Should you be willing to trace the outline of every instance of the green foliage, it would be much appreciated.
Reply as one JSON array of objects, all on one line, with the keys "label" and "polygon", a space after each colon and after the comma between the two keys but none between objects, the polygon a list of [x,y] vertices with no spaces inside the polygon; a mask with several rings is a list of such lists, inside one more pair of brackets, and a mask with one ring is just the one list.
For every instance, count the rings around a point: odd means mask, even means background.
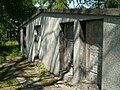
[{"label": "green foliage", "polygon": [[[2,42],[1,41],[5,41],[3,40],[1,40],[1,36],[3,38],[5,38],[5,30],[3,29],[5,29],[4,25],[1,24],[1,22],[0,22],[0,44],[4,43]],[[0,16],[0,18],[1,18],[1,17]]]},{"label": "green foliage", "polygon": [[[19,25],[23,23],[23,22],[29,18],[36,12],[36,8],[34,6],[32,2],[32,0],[0,0],[0,38],[3,37],[1,38],[5,37],[5,33],[3,33],[7,30],[6,29],[16,30],[14,29],[18,28]],[[17,38],[18,40],[19,42],[19,38]],[[16,34],[19,35],[19,34],[20,33]]]},{"label": "green foliage", "polygon": [[[32,0],[34,4],[39,3],[40,4],[40,8],[45,8],[45,7],[49,9],[66,9],[67,7],[67,0],[39,0],[35,1],[37,0]],[[45,6],[46,5],[48,6]]]},{"label": "green foliage", "polygon": [[[18,90],[16,89],[22,86],[18,83],[18,82],[14,76],[10,76],[10,77],[6,75],[9,75],[10,71],[9,71],[11,68],[7,68],[10,69],[8,71],[6,67],[5,69],[4,67],[3,70],[1,66],[0,71],[1,69],[0,74],[0,77],[2,77],[2,79],[9,77],[9,78],[5,80],[1,80],[0,83],[0,88],[3,90]],[[14,66],[13,65],[13,67],[14,67]]]},{"label": "green foliage", "polygon": [[22,56],[22,54],[19,49],[19,45],[18,45],[17,41],[9,41],[5,43],[0,45],[0,51],[1,49],[0,54],[0,64],[2,64],[3,63],[5,58],[9,59],[10,60],[15,60],[13,59],[17,56]]},{"label": "green foliage", "polygon": [[14,59],[16,56],[22,56],[22,53],[18,50],[20,49],[17,48],[13,49],[11,54],[9,56]]},{"label": "green foliage", "polygon": [[110,8],[120,8],[120,0],[108,0],[107,2],[107,6]]},{"label": "green foliage", "polygon": [[46,74],[44,73],[48,71],[47,70],[44,64],[45,63],[39,62],[38,64],[40,76],[44,76]]},{"label": "green foliage", "polygon": [[[16,84],[17,86],[18,83],[16,79],[15,78],[11,78],[11,79],[0,82],[0,88],[9,87]],[[13,88],[12,87],[12,89],[13,89]]]},{"label": "green foliage", "polygon": [[0,66],[4,61],[4,57],[2,56],[0,56]]},{"label": "green foliage", "polygon": [[[62,0],[64,1],[60,0],[56,0],[56,2],[54,8],[57,9],[67,9],[66,4],[67,6],[67,0]],[[64,5],[64,3],[65,3],[65,4]]]},{"label": "green foliage", "polygon": [[10,18],[11,20],[10,19],[11,24],[19,25],[21,23],[25,20],[27,19],[32,15],[33,15],[34,12],[35,14],[35,8],[32,3],[32,0],[1,0],[4,7],[4,9]]}]

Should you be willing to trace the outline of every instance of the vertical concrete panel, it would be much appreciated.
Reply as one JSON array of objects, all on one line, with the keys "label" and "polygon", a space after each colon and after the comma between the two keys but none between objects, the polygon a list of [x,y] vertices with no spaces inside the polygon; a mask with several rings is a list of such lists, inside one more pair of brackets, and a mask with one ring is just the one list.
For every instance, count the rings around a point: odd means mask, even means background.
[{"label": "vertical concrete panel", "polygon": [[26,46],[27,52],[28,60],[33,60],[35,55],[35,51],[34,48],[35,50],[34,43],[34,22],[35,21],[31,22],[27,25],[26,30]]},{"label": "vertical concrete panel", "polygon": [[120,90],[120,54],[119,56],[120,52],[120,23],[117,22],[120,22],[120,18],[114,17],[108,17],[105,19],[104,28],[104,35],[103,50],[103,67],[102,82],[102,90]]},{"label": "vertical concrete panel", "polygon": [[29,50],[29,35],[30,31],[29,30],[29,23],[26,27],[26,50],[27,56],[28,58]]},{"label": "vertical concrete panel", "polygon": [[83,61],[82,55],[84,54],[83,50],[84,52],[84,44],[82,40],[80,39],[79,35],[81,27],[79,21],[75,21],[74,30],[74,54],[73,59],[74,57],[73,62],[74,68],[73,72],[74,74],[73,78],[71,82],[73,83],[71,84],[78,84],[81,79],[81,76],[84,76],[82,75],[83,73],[81,71],[81,70],[80,66],[81,68],[80,64],[81,65]]},{"label": "vertical concrete panel", "polygon": [[59,72],[60,67],[59,56],[59,41],[58,43],[59,39],[58,40],[59,36],[59,29],[60,31],[59,20],[61,19],[47,18],[48,19],[47,22],[49,23],[46,28],[45,31],[44,38],[45,38],[47,39],[43,42],[41,43],[46,43],[46,45],[44,49],[46,49],[44,53],[43,60],[44,63],[47,69],[51,72],[55,74],[58,74]]},{"label": "vertical concrete panel", "polygon": [[96,84],[101,90],[102,76],[102,55],[103,39],[103,20],[101,19],[97,19],[99,20],[94,20],[86,21],[86,52],[87,50],[86,57],[86,70],[87,68],[86,73],[87,71],[86,75],[86,79],[92,83]]},{"label": "vertical concrete panel", "polygon": [[23,28],[21,28],[20,31],[20,40],[21,48],[21,52],[25,52],[22,50],[24,49],[23,44]]}]

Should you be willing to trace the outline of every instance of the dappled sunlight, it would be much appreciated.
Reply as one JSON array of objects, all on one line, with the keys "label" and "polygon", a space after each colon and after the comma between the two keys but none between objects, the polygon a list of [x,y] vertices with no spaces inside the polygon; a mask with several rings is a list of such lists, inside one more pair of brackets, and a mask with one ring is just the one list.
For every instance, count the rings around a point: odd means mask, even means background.
[{"label": "dappled sunlight", "polygon": [[[10,62],[5,64],[1,67],[0,68],[0,89],[5,88],[3,89],[11,88],[17,90],[32,88],[42,89],[41,85],[37,82],[40,82],[41,81],[40,77],[40,73],[38,73],[34,70],[37,69],[36,66],[32,67],[31,66],[27,59],[21,57],[21,58],[16,59],[16,61],[14,61],[10,63]],[[36,72],[33,72],[34,71]]]}]

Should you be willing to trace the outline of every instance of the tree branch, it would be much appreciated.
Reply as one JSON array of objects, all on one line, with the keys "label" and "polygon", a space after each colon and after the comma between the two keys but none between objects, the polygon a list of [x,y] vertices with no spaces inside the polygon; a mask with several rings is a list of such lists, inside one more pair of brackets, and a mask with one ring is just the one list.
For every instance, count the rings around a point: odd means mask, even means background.
[{"label": "tree branch", "polygon": [[69,8],[66,3],[62,0],[61,0],[64,5],[65,5],[68,10]]}]

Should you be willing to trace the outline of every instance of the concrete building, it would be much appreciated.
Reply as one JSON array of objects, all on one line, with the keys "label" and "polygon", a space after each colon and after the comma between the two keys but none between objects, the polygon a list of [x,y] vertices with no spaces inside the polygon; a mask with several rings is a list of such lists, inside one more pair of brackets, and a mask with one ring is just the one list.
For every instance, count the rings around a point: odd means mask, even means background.
[{"label": "concrete building", "polygon": [[[35,61],[33,60],[38,59],[42,61],[45,65],[48,71],[54,74],[59,76],[60,75],[64,72],[68,72],[64,75],[64,80],[68,83],[74,85],[80,85],[81,90],[120,90],[120,35],[120,9],[79,9],[77,10],[71,9],[69,10],[39,10],[35,15],[21,25],[20,29],[21,37],[21,50],[28,58],[28,60]],[[94,89],[89,89],[89,87],[91,87]]]}]

